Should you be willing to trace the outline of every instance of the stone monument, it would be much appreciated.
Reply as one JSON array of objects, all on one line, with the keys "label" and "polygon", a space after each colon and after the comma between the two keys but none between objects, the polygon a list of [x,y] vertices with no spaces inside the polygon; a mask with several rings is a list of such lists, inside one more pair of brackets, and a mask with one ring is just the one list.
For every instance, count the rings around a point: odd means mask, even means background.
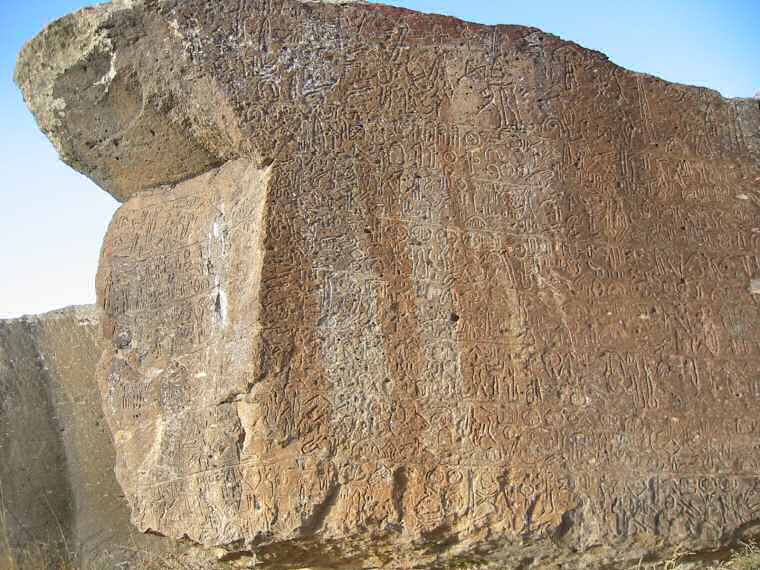
[{"label": "stone monument", "polygon": [[116,472],[138,529],[250,557],[270,568],[435,568],[487,560],[502,568],[626,568],[679,544],[693,550],[721,549],[758,526],[760,519],[760,201],[760,108],[754,99],[726,99],[708,89],[679,85],[617,67],[603,55],[533,28],[479,25],[377,4],[286,0],[129,0],[83,10],[54,23],[23,49],[16,77],[29,106],[63,159],[122,202],[103,245],[97,284],[104,348],[97,376],[116,451]]}]

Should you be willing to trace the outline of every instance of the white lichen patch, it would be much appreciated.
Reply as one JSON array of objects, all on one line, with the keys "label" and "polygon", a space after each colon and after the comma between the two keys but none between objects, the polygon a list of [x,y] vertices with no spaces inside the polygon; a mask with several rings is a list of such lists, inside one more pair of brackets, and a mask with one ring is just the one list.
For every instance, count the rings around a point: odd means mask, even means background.
[{"label": "white lichen patch", "polygon": [[176,18],[168,22],[169,27],[171,30],[174,36],[179,39],[184,39],[184,37],[180,31],[180,28],[178,20]]},{"label": "white lichen patch", "polygon": [[112,52],[110,62],[110,66],[108,72],[99,80],[94,84],[95,86],[104,85],[106,94],[109,91],[111,84],[115,78],[117,73],[116,68],[116,54]]},{"label": "white lichen patch", "polygon": [[756,279],[751,280],[750,287],[750,293],[756,295],[760,295],[760,278],[756,278]]},{"label": "white lichen patch", "polygon": [[143,0],[113,0],[112,3],[114,6],[123,8],[130,9],[143,4]]}]

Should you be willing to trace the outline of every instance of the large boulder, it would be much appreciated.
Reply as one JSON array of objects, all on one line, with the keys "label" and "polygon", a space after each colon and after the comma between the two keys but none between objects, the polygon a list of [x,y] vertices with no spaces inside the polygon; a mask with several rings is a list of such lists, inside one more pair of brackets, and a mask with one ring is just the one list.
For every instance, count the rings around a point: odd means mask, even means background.
[{"label": "large boulder", "polygon": [[116,449],[116,471],[138,529],[226,550],[273,568],[389,568],[489,561],[501,568],[625,568],[677,546],[699,551],[722,548],[757,528],[760,517],[760,296],[752,284],[760,275],[760,107],[751,99],[728,100],[707,89],[677,85],[620,68],[601,55],[533,28],[479,25],[375,4],[286,0],[133,0],[86,9],[51,25],[21,53],[16,79],[39,123],[68,162],[122,201],[103,246],[97,285],[105,346],[97,378]]}]

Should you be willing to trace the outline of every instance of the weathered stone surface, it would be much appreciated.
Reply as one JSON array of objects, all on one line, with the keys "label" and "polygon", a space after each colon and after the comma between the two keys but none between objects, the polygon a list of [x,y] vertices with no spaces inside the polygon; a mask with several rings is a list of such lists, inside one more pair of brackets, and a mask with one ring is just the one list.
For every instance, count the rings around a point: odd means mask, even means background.
[{"label": "weathered stone surface", "polygon": [[[66,461],[62,433],[56,418],[50,392],[49,365],[40,354],[38,342],[39,329],[33,328],[37,320],[20,320],[0,321],[0,538],[0,568],[11,558],[39,543],[54,551],[63,550],[65,542],[72,540],[72,493],[66,473]],[[84,324],[76,337],[89,336],[91,366],[89,371],[92,386],[95,387],[94,372],[99,353],[95,340],[97,323],[88,321],[88,315],[82,314],[78,316],[69,315],[69,321],[78,326],[80,319]],[[78,359],[87,361],[86,350]]]},{"label": "weathered stone surface", "polygon": [[43,315],[0,321],[0,568],[16,570],[73,567],[102,570],[146,567],[151,562],[163,568],[211,568],[208,558],[160,538],[143,535],[130,524],[128,505],[113,473],[114,454],[111,436],[104,417],[95,373],[101,352],[100,331],[94,307],[72,307]]},{"label": "weathered stone surface", "polygon": [[760,296],[753,294],[760,271],[760,108],[754,99],[727,100],[709,90],[672,84],[616,67],[602,55],[532,28],[483,26],[379,5],[257,1],[145,0],[87,10],[55,23],[23,50],[16,77],[40,123],[68,161],[123,201],[104,242],[97,292],[107,341],[98,376],[117,451],[116,469],[138,529],[254,555],[269,567],[386,568],[485,559],[502,568],[624,568],[677,544],[696,550],[719,548],[756,528],[760,517],[760,382]]},{"label": "weathered stone surface", "polygon": [[99,328],[94,307],[76,307],[39,316],[0,321],[0,485],[2,493],[0,536],[0,568],[13,556],[20,568],[32,567],[31,557],[35,562],[45,558],[52,563],[76,559],[84,564],[114,562],[135,559],[133,550],[151,545],[151,540],[130,528],[128,510],[112,470],[114,453],[95,378],[96,366],[101,353]]}]

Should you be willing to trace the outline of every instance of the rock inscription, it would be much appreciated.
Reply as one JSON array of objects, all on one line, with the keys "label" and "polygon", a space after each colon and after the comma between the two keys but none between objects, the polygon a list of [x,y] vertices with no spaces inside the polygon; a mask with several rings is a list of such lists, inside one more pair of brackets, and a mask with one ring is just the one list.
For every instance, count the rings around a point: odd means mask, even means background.
[{"label": "rock inscription", "polygon": [[[44,40],[34,40],[22,55],[17,78],[41,123],[67,159],[125,202],[111,224],[101,258],[97,292],[108,344],[98,377],[116,444],[118,474],[139,529],[250,553],[272,565],[431,566],[450,558],[544,549],[535,564],[575,557],[589,566],[640,559],[647,537],[700,550],[723,547],[760,519],[760,375],[760,296],[756,295],[760,263],[760,112],[756,100],[726,100],[710,90],[673,84],[622,69],[599,54],[530,27],[480,25],[378,5],[256,1],[146,1],[94,9],[71,17],[96,47],[66,62],[46,84],[66,108],[50,120],[47,99],[32,92]],[[86,57],[114,66],[106,82],[76,93],[63,87],[81,80]],[[86,134],[78,115],[85,104],[106,117]],[[131,122],[114,115],[121,100],[138,101]],[[162,165],[154,172],[140,172],[146,156]],[[49,50],[62,25],[42,33]]]}]

